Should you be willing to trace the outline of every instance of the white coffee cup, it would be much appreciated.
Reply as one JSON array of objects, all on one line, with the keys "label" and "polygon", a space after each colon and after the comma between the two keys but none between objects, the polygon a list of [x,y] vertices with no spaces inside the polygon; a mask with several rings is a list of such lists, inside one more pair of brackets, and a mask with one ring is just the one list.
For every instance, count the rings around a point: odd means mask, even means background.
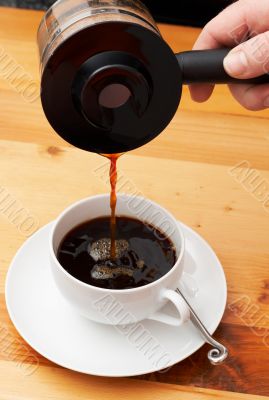
[{"label": "white coffee cup", "polygon": [[[138,322],[145,319],[156,320],[171,325],[178,326],[189,319],[189,309],[180,295],[175,292],[182,275],[184,264],[184,236],[177,221],[170,213],[159,205],[145,198],[126,195],[118,195],[117,208],[117,216],[127,216],[136,218],[157,228],[171,239],[176,249],[177,260],[174,266],[163,276],[150,284],[136,288],[116,290],[96,287],[85,283],[73,277],[62,267],[57,258],[57,253],[60,243],[68,232],[78,225],[82,223],[98,217],[110,215],[110,198],[107,194],[94,196],[77,202],[62,212],[54,224],[50,237],[50,260],[52,273],[55,283],[62,295],[78,313],[93,321],[113,325],[124,325]],[[176,317],[159,310],[168,302],[174,303],[177,313]],[[159,231],[155,230],[156,236]]]}]

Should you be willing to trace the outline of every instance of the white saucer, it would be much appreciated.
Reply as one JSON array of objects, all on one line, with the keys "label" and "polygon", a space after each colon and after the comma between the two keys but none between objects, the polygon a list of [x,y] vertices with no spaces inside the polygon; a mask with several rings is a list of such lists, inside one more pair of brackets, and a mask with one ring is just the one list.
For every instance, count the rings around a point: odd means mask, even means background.
[{"label": "white saucer", "polygon": [[[118,331],[116,327],[94,323],[74,313],[59,293],[52,279],[49,264],[48,236],[53,224],[52,222],[41,229],[25,242],[14,258],[8,272],[6,283],[6,303],[11,320],[20,334],[29,345],[46,358],[62,366],[76,371],[99,376],[121,377],[138,375],[152,372],[179,362],[192,354],[203,345],[204,341],[190,321],[179,327],[173,327],[149,320],[143,321],[141,325],[150,338],[149,342],[142,347],[138,342],[138,338],[134,339],[135,334],[124,334]],[[192,306],[204,323],[210,333],[214,332],[221,319],[225,308],[227,291],[225,276],[221,264],[210,246],[196,233],[188,227],[182,225],[186,239],[186,264],[182,281],[179,286]],[[155,358],[158,352],[164,356],[162,361],[167,360],[163,365]]]}]

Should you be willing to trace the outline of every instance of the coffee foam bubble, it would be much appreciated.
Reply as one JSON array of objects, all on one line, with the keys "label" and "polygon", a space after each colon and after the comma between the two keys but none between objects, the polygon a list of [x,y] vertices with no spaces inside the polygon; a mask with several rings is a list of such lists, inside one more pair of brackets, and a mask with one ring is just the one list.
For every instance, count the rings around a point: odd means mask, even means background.
[{"label": "coffee foam bubble", "polygon": [[[101,261],[109,260],[110,259],[111,249],[111,242],[110,238],[102,238],[89,245],[88,250],[88,252],[90,255],[96,262]],[[125,240],[116,240],[115,243],[116,254],[116,258],[119,258],[128,250],[129,246],[128,242]]]},{"label": "coffee foam bubble", "polygon": [[101,280],[108,279],[115,279],[121,276],[133,277],[133,275],[134,271],[130,268],[122,266],[122,267],[112,267],[104,265],[100,265],[96,264],[92,269],[91,271],[91,275],[93,279]]}]

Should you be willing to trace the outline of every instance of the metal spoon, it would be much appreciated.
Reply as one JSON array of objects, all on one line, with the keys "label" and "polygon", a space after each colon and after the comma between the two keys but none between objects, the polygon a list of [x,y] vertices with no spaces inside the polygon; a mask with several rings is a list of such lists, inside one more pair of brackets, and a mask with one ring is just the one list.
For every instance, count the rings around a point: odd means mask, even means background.
[{"label": "metal spoon", "polygon": [[177,287],[176,292],[180,294],[188,306],[190,311],[190,318],[193,324],[199,331],[205,341],[213,347],[208,353],[208,358],[211,363],[211,364],[216,365],[220,364],[226,359],[228,355],[228,351],[226,347],[215,340],[210,334],[197,315],[185,297],[179,289]]}]

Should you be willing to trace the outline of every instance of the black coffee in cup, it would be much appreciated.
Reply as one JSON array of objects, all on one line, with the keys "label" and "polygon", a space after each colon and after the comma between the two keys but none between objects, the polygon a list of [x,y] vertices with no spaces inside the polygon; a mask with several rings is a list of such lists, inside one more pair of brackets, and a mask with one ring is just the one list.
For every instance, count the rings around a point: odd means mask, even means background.
[{"label": "black coffee in cup", "polygon": [[152,283],[167,273],[174,265],[176,261],[176,250],[171,240],[155,227],[149,224],[145,224],[140,220],[128,217],[117,217],[116,226],[116,232],[115,255],[114,259],[111,258],[111,233],[110,216],[90,220],[72,229],[64,238],[59,247],[57,256],[60,263],[65,270],[74,277],[81,281],[94,286],[110,289],[125,289],[134,288]]}]

